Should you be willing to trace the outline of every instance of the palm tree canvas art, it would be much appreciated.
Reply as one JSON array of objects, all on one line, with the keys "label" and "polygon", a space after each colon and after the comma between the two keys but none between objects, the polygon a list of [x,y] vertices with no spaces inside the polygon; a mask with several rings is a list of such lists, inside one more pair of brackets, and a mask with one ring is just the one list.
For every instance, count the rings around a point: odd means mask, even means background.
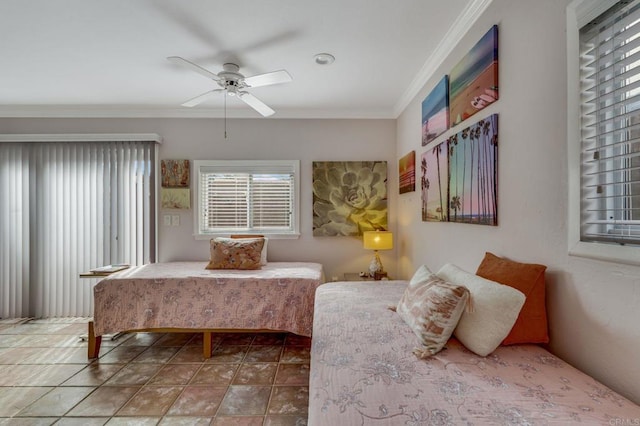
[{"label": "palm tree canvas art", "polygon": [[446,222],[448,219],[447,215],[448,211],[447,176],[448,165],[447,164],[447,145],[445,141],[428,150],[422,154],[420,163],[421,173],[421,190],[422,212],[422,221],[427,221]]},{"label": "palm tree canvas art", "polygon": [[449,176],[449,196],[448,201],[449,221],[497,226],[497,165],[498,143],[498,115],[494,114],[464,129],[460,132],[451,136],[448,140]]}]

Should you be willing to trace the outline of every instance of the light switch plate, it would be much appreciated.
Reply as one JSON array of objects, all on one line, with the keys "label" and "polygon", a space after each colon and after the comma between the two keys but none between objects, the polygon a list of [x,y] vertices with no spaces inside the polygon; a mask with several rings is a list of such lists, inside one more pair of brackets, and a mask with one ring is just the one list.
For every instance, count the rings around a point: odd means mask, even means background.
[{"label": "light switch plate", "polygon": [[170,215],[166,214],[163,217],[163,222],[164,226],[171,226],[171,222],[172,220]]},{"label": "light switch plate", "polygon": [[180,224],[180,216],[178,215],[172,215],[171,218],[171,226],[179,226]]}]

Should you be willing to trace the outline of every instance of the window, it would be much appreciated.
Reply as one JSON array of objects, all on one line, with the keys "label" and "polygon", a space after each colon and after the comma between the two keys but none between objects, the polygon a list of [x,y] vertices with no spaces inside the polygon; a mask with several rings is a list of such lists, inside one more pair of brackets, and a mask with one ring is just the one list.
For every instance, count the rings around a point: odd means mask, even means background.
[{"label": "window", "polygon": [[567,7],[567,131],[568,165],[568,251],[570,255],[614,262],[640,265],[640,184],[638,174],[640,169],[638,148],[640,144],[638,119],[640,115],[637,77],[640,73],[638,48],[640,44],[638,18],[638,5],[640,1],[594,0],[573,0]]},{"label": "window", "polygon": [[582,159],[581,178],[582,194],[581,241],[623,244],[640,244],[640,1],[619,3],[580,29],[580,56],[582,136]]},{"label": "window", "polygon": [[202,238],[209,238],[214,235],[239,234],[260,234],[278,238],[297,237],[299,232],[298,223],[299,161],[229,161],[195,161],[194,165],[197,175],[196,183],[195,236]]}]

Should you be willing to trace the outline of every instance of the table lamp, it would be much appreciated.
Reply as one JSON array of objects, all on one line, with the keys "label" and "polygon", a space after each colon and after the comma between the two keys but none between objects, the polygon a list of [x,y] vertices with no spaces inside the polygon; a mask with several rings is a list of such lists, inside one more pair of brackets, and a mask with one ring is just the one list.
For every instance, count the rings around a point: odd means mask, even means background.
[{"label": "table lamp", "polygon": [[378,251],[379,250],[388,250],[393,248],[393,237],[392,232],[386,231],[365,231],[363,234],[363,245],[364,249],[374,250],[375,256],[371,263],[369,268],[370,276],[377,280],[378,280],[387,275],[383,268]]}]

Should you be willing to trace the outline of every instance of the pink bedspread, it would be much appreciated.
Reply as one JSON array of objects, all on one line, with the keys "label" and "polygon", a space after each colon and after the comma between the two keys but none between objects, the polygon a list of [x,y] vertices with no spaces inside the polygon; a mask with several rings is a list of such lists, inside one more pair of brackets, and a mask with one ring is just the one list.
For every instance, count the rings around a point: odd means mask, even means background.
[{"label": "pink bedspread", "polygon": [[426,360],[417,359],[411,352],[419,341],[397,314],[387,309],[388,305],[398,303],[407,282],[392,281],[385,283],[327,283],[317,290],[316,299],[309,396],[309,426],[342,425],[561,425],[578,424],[607,425],[640,425],[640,407],[633,403],[536,345],[503,346],[487,357],[480,357],[468,351],[457,340],[450,340],[443,351]]},{"label": "pink bedspread", "polygon": [[94,327],[96,336],[128,330],[152,328],[264,329],[286,331],[305,336],[311,336],[315,290],[323,283],[322,265],[316,263],[286,262],[270,262],[259,270],[205,270],[206,262],[172,262],[151,264],[125,270],[101,280],[94,288]]}]

